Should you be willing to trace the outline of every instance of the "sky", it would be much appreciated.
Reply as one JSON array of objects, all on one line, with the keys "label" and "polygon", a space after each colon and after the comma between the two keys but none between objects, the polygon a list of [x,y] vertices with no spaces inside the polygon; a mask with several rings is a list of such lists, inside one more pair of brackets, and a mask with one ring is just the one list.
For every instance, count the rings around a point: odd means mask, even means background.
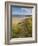
[{"label": "sky", "polygon": [[32,15],[32,8],[28,8],[20,7],[14,6],[16,7],[12,7],[12,15]]}]

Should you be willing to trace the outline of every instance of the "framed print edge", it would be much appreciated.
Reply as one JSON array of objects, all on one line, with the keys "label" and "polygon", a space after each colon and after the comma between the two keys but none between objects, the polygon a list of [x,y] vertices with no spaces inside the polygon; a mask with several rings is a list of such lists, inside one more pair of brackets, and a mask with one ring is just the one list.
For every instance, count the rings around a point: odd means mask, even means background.
[{"label": "framed print edge", "polygon": [[[35,3],[28,3],[16,2],[7,2],[9,1],[5,2],[5,44],[23,44],[27,43],[25,44],[30,43],[36,43],[37,41],[37,4]],[[35,40],[33,41],[25,41],[27,42],[23,41],[22,43],[22,41],[15,43],[10,43],[10,38],[11,40],[10,35],[10,28],[9,30],[10,26],[10,22],[9,24],[10,20],[9,18],[12,17],[8,15],[10,15],[9,12],[9,5],[12,3],[21,4],[26,5],[24,4],[29,5],[34,5],[35,7],[35,16],[36,14],[35,19]]]}]

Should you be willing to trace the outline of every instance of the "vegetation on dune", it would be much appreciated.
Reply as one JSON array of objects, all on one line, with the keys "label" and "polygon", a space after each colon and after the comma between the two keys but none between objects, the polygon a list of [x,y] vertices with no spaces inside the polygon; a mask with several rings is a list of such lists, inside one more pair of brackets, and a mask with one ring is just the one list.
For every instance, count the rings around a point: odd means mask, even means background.
[{"label": "vegetation on dune", "polygon": [[11,31],[12,33],[12,38],[21,38],[28,37],[32,37],[32,17],[30,17],[23,20],[23,21],[18,23],[15,27],[13,26]]}]

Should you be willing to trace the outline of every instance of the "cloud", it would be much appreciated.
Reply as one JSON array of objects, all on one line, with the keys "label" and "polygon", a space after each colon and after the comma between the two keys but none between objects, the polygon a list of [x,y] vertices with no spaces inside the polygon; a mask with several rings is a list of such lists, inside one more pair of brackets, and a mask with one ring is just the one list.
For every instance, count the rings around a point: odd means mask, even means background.
[{"label": "cloud", "polygon": [[32,13],[32,9],[30,8],[22,8],[20,9],[28,13]]},{"label": "cloud", "polygon": [[32,15],[32,9],[30,8],[13,8],[12,11],[12,15]]}]

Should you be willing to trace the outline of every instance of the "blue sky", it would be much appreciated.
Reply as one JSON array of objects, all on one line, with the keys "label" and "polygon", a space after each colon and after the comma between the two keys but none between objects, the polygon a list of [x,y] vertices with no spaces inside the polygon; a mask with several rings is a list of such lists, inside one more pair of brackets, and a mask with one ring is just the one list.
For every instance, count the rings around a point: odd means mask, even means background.
[{"label": "blue sky", "polygon": [[16,7],[12,7],[12,15],[32,15],[32,8],[28,8],[18,7],[14,6]]}]

